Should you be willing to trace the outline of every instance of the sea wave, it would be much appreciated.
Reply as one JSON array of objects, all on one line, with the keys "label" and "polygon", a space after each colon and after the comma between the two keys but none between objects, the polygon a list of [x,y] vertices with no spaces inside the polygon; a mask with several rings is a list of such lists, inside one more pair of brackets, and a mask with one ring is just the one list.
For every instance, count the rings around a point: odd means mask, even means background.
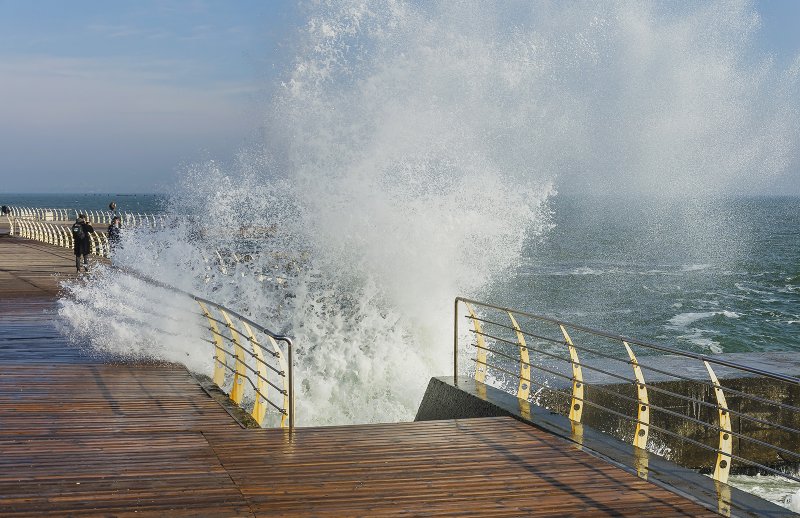
[{"label": "sea wave", "polygon": [[768,475],[732,475],[729,480],[730,485],[787,508],[795,512],[800,512],[800,484],[784,477]]},{"label": "sea wave", "polygon": [[668,326],[674,328],[685,328],[697,321],[717,316],[722,316],[734,319],[740,318],[743,315],[732,311],[722,310],[724,311],[694,312],[689,312],[681,313],[669,319]]},{"label": "sea wave", "polygon": [[709,264],[691,264],[687,265],[683,265],[680,270],[683,272],[689,272],[705,270],[711,267],[711,265]]}]

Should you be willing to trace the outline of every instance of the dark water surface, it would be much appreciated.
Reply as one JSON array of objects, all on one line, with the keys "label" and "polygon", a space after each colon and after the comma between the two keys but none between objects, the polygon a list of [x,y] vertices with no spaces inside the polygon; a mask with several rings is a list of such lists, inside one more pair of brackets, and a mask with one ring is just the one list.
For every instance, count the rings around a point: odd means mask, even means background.
[{"label": "dark water surface", "polygon": [[0,204],[13,206],[43,208],[62,208],[80,210],[89,210],[96,211],[107,210],[110,202],[115,201],[117,205],[117,210],[121,212],[146,213],[150,214],[163,212],[166,206],[166,196],[161,194],[116,194],[112,193],[104,194],[100,193],[84,194],[28,194],[0,193]]},{"label": "dark water surface", "polygon": [[[531,239],[517,267],[502,278],[492,280],[482,296],[487,301],[672,346],[707,353],[800,349],[800,197],[742,197],[729,199],[701,200],[644,198],[582,197],[557,195],[551,201],[553,227],[543,237]],[[113,199],[121,211],[156,213],[167,211],[167,196],[154,194],[0,194],[0,203],[23,206],[104,210]]]},{"label": "dark water surface", "polygon": [[756,197],[705,201],[556,197],[552,203],[554,227],[543,238],[530,243],[520,265],[488,290],[486,297],[499,303],[630,336],[705,353],[800,349],[800,197]]}]

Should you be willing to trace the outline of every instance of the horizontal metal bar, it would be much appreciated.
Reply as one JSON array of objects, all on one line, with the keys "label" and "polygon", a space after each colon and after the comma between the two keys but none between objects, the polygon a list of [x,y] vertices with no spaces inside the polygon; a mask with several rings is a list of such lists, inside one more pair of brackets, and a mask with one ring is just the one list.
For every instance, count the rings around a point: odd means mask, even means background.
[{"label": "horizontal metal bar", "polygon": [[[751,443],[800,459],[800,453],[767,443],[735,431],[726,430],[714,424],[694,418],[648,402],[647,407],[667,415],[692,422],[713,431],[729,433],[733,436]],[[608,389],[601,385],[584,382],[581,382],[587,387],[629,402],[636,406],[641,403],[638,399]],[[478,348],[542,371],[574,381],[577,381],[573,378],[530,363],[515,359],[501,352],[484,347],[473,345]],[[505,372],[518,379],[526,381],[531,381],[518,374],[513,374],[498,366],[484,362],[480,362],[488,367]],[[601,408],[613,413],[618,413],[610,409],[597,405]],[[731,410],[713,405],[718,410]],[[689,399],[690,402],[698,403],[702,401]],[[639,385],[634,380],[631,385]]]},{"label": "horizontal metal bar", "polygon": [[[270,350],[263,345],[258,342],[259,341],[254,340],[245,333],[240,330],[231,324],[230,325],[226,322],[220,320],[216,318],[211,315],[206,315],[202,313],[193,313],[202,316],[224,326],[225,327],[232,330],[236,332],[240,335],[247,341],[257,346],[264,352],[271,355],[276,358],[280,355],[274,351]],[[222,310],[227,312],[229,310]],[[230,338],[227,339],[231,340]]]},{"label": "horizontal metal bar", "polygon": [[257,394],[263,398],[265,402],[266,402],[275,408],[284,415],[288,415],[286,411],[281,407],[272,402],[269,398],[261,393],[253,382],[248,376],[243,376],[251,385],[253,389]]},{"label": "horizontal metal bar", "polygon": [[277,334],[257,323],[244,316],[217,303],[203,298],[196,295],[189,294],[194,299],[223,310],[230,314],[235,316],[240,320],[247,323],[252,327],[253,327],[276,340],[286,342],[290,344],[292,343],[291,337]]},{"label": "horizontal metal bar", "polygon": [[[720,428],[695,418],[685,415],[648,403],[650,409],[658,410],[669,415],[698,424],[705,428],[709,428],[719,432]],[[602,386],[588,383],[582,381],[583,385],[618,398],[634,403],[634,405],[639,405],[639,400],[610,390]],[[538,366],[526,363],[530,367],[570,380],[574,382],[575,378]],[[516,373],[512,373],[499,366],[483,362],[478,362],[490,368],[499,370],[519,379],[530,381]],[[627,419],[634,419],[628,416],[581,398],[575,398],[583,400],[586,403],[618,415],[623,416]],[[513,358],[500,352],[476,345],[475,347],[482,349],[507,358],[513,360]]]},{"label": "horizontal metal bar", "polygon": [[220,362],[223,366],[225,368],[236,375],[248,381],[256,392],[263,397],[265,401],[277,409],[285,415],[289,415],[280,407],[271,401],[258,390],[256,386],[251,379],[247,375],[243,375],[237,372],[236,370],[221,362]]},{"label": "horizontal metal bar", "polygon": [[204,298],[163,282],[153,279],[146,275],[131,268],[112,265],[108,267],[119,270],[162,288],[181,293],[193,299],[223,310],[248,324],[276,340],[285,342],[290,345],[293,343],[291,337],[277,334],[261,325],[242,315],[213,301]]},{"label": "horizontal metal bar", "polygon": [[[634,385],[640,384],[635,380],[631,380],[622,376],[594,367],[589,364],[579,362],[577,363],[570,359],[561,357],[557,355],[531,346],[526,343],[526,348],[554,359],[568,363],[582,366],[590,370],[597,371]],[[655,385],[646,383],[643,385],[654,391],[689,402],[717,410],[722,408],[716,403],[711,403],[697,399],[664,389]],[[727,409],[730,413],[750,422],[762,424],[783,430],[789,432],[800,434],[800,430],[777,423],[768,422],[748,415],[746,413],[731,409]],[[479,333],[471,328],[469,331],[474,334],[479,334],[485,337],[500,341],[513,346],[520,347],[519,343],[486,333]],[[763,402],[779,406],[784,404],[765,399]],[[527,364],[531,366],[547,372],[552,372],[547,369],[528,363]],[[522,363],[527,363],[520,360],[506,356],[513,361],[517,361]],[[758,401],[762,399],[754,396],[748,399]],[[716,386],[710,384],[711,389]],[[564,376],[567,380],[571,378]],[[724,386],[720,389],[726,390]],[[477,347],[474,343],[473,346]]]},{"label": "horizontal metal bar", "polygon": [[[239,345],[243,352],[249,355],[258,363],[268,368],[280,376],[285,376],[286,374],[284,371],[280,370],[259,358],[253,353],[244,348]],[[225,339],[230,343],[237,345],[235,341],[231,338],[221,333],[216,333],[221,337]],[[246,362],[241,360],[234,354],[224,350],[225,353],[238,359],[237,360],[246,365]],[[215,347],[220,348],[216,345],[215,343]]]},{"label": "horizontal metal bar", "polygon": [[214,347],[218,350],[222,351],[225,354],[236,359],[238,361],[240,361],[238,357],[233,353],[228,351],[223,348],[220,347],[216,344],[214,344]]},{"label": "horizontal metal bar", "polygon": [[[731,388],[727,387],[719,387],[724,391],[747,399],[794,412],[800,412],[800,407],[795,406],[767,399]],[[708,387],[714,389],[715,387],[711,382],[703,380],[694,379],[671,372],[666,371],[653,367],[648,364],[639,362],[638,365],[642,368],[678,379],[689,382],[700,384]],[[598,356],[622,362],[631,365],[633,364],[630,360],[625,360],[608,355],[587,347],[573,344],[573,347],[578,350],[591,353]],[[532,337],[563,345],[569,345],[564,341],[560,341],[537,335],[520,330],[526,336]],[[478,321],[493,324],[509,330],[514,329],[485,319],[477,318]],[[519,344],[511,341],[503,340],[509,343],[519,346]],[[467,315],[466,318],[472,320],[473,316]],[[580,364],[591,369],[587,364]],[[475,333],[474,329],[469,331]],[[539,349],[538,351],[547,354]],[[493,338],[500,339],[498,336]]]},{"label": "horizontal metal bar", "polygon": [[215,308],[224,310],[242,321],[247,323],[254,328],[271,337],[275,340],[284,342],[286,344],[289,393],[288,400],[289,409],[288,413],[289,427],[290,431],[294,429],[294,398],[293,353],[294,344],[291,337],[274,333],[265,327],[244,316],[221,305],[213,301],[198,296],[187,291],[154,279],[132,268],[122,267],[110,264],[109,268],[120,271],[156,286],[178,293],[180,293],[196,301],[203,302]]},{"label": "horizontal metal bar", "polygon": [[[793,432],[800,433],[800,431],[751,417],[740,412],[698,399],[696,399],[651,385],[622,377],[590,366],[586,364],[562,358],[544,352],[542,353],[569,363],[574,363],[591,370],[595,370],[622,380],[632,386],[643,385],[655,391],[693,403],[698,403],[708,408],[712,408],[718,411],[723,410],[739,416],[752,422],[756,422]],[[717,431],[723,431],[741,439],[799,458],[800,453],[785,449],[736,432],[725,430],[716,425],[690,417],[648,402],[648,407],[658,410],[668,415],[691,421]],[[501,352],[474,344],[472,344],[475,348],[484,350],[524,365],[573,381],[574,378],[513,357]],[[599,384],[587,383],[584,379],[583,384],[587,386],[638,405],[640,400],[610,390]],[[478,334],[513,345],[513,343],[505,339],[473,331]],[[516,374],[517,379],[524,379],[521,375]],[[499,366],[487,365],[499,370]],[[540,352],[536,349],[526,346],[526,348]],[[719,389],[725,389],[721,385]]]},{"label": "horizontal metal bar", "polygon": [[280,393],[284,395],[288,395],[288,391],[284,389],[279,387],[269,380],[261,375],[257,370],[253,368],[246,364],[244,366],[259,378],[271,386]]},{"label": "horizontal metal bar", "polygon": [[800,378],[778,374],[716,358],[702,354],[685,351],[606,332],[583,326],[539,315],[461,297],[456,297],[456,300],[497,310],[509,312],[542,321],[547,322],[611,339],[618,341],[624,341],[663,352],[688,357],[731,368],[796,385],[800,385]]},{"label": "horizontal metal bar", "polygon": [[[637,419],[604,407],[583,398],[577,398],[573,394],[549,387],[539,382],[522,378],[520,378],[548,390],[566,397],[570,399],[574,398],[586,404],[617,416],[633,423],[638,423],[646,425],[651,429],[659,431],[712,452],[724,455],[730,458],[772,473],[795,481],[800,482],[800,478],[789,475],[751,460],[723,451],[682,435],[649,423],[645,423]],[[488,368],[492,366],[473,358],[471,359],[476,363],[480,363]],[[494,367],[498,370],[515,377],[515,374],[500,368]]]}]

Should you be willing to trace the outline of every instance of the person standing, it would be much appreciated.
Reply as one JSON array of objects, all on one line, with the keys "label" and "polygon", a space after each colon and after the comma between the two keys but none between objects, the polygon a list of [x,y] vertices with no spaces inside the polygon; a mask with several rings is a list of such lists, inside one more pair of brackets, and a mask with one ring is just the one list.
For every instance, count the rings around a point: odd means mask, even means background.
[{"label": "person standing", "polygon": [[120,220],[119,216],[114,216],[107,230],[107,234],[109,245],[110,250],[108,251],[113,251],[115,247],[119,244],[121,236],[121,229]]},{"label": "person standing", "polygon": [[80,257],[83,256],[83,261],[84,271],[88,271],[88,257],[91,247],[91,242],[90,233],[94,232],[94,229],[84,214],[79,214],[78,218],[71,228],[72,232],[74,247],[76,270],[80,274]]}]

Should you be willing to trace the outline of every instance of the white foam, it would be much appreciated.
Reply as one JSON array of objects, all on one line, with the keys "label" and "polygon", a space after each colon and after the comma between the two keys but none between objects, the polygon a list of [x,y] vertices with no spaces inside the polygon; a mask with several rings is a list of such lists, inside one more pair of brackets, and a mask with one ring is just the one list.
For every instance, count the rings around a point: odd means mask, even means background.
[{"label": "white foam", "polygon": [[687,312],[676,315],[668,320],[668,324],[670,327],[679,329],[687,327],[697,321],[718,316],[723,316],[727,318],[736,319],[741,317],[741,314],[735,312],[724,310],[726,311],[694,312]]},{"label": "white foam", "polygon": [[792,480],[780,476],[770,475],[732,475],[729,480],[729,484],[737,488],[750,493],[796,512],[800,511],[800,484]]},{"label": "white foam", "polygon": [[580,267],[575,269],[570,272],[571,275],[603,275],[606,271],[598,269],[587,267]]},{"label": "white foam", "polygon": [[720,343],[712,339],[704,337],[698,333],[691,335],[683,335],[678,337],[678,338],[686,340],[690,342],[708,350],[714,354],[720,354],[724,352],[724,351]]},{"label": "white foam", "polygon": [[691,264],[689,265],[685,265],[681,267],[681,271],[684,272],[690,272],[706,270],[712,266],[709,264]]},{"label": "white foam", "polygon": [[786,497],[784,502],[789,509],[797,513],[800,513],[800,487],[792,494]]}]

